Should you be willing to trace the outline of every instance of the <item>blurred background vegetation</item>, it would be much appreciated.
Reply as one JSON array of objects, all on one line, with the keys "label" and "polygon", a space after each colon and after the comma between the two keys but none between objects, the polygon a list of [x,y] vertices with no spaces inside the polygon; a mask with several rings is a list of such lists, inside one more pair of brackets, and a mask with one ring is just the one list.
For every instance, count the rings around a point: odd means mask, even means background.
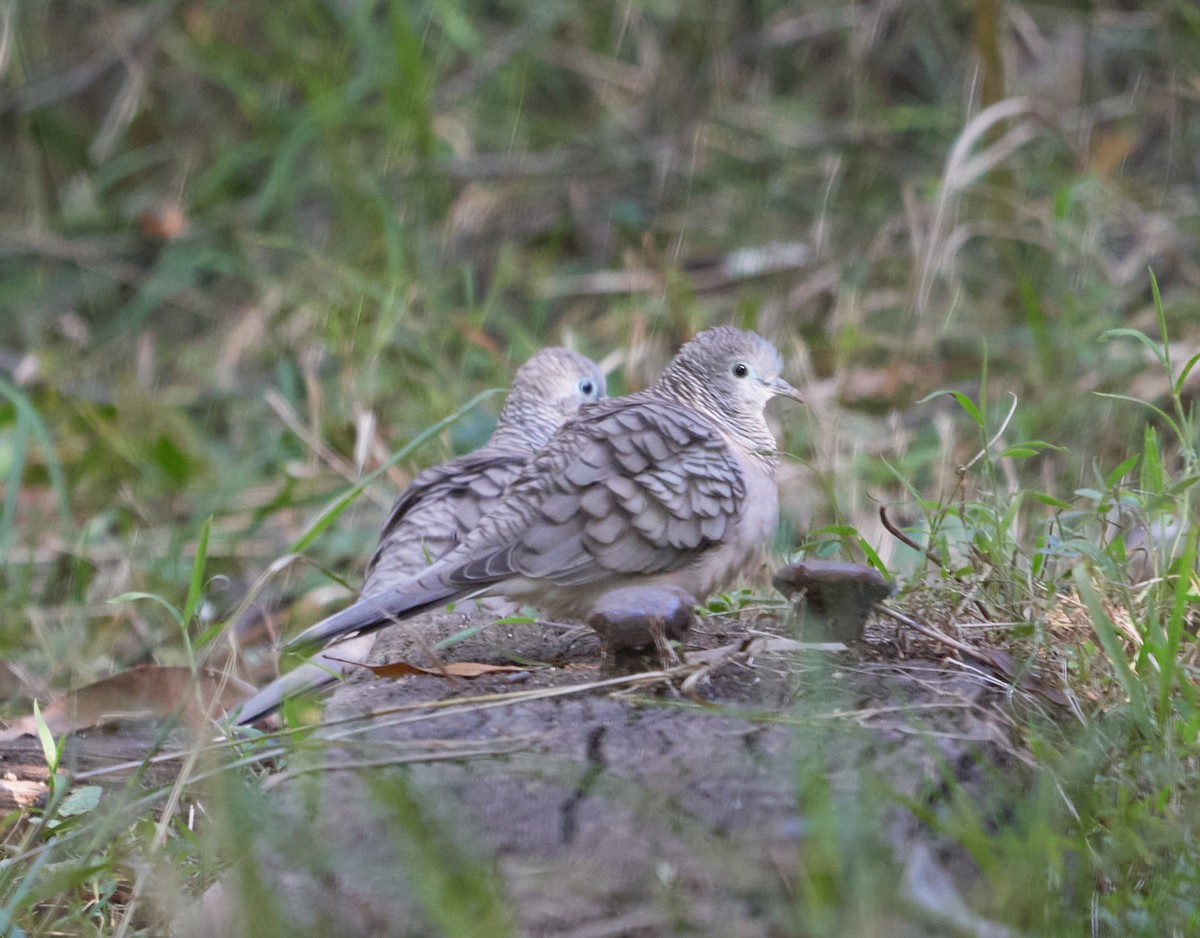
[{"label": "blurred background vegetation", "polygon": [[[161,608],[106,600],[135,589],[183,600],[199,529],[212,516],[206,618],[221,617],[329,500],[483,388],[505,386],[517,363],[542,344],[567,343],[615,368],[613,391],[643,386],[682,340],[709,323],[755,327],[779,344],[809,403],[777,411],[787,449],[785,547],[824,525],[852,526],[887,559],[894,555],[874,513],[885,503],[899,524],[915,521],[914,497],[949,498],[982,436],[941,388],[986,395],[987,437],[1017,400],[1004,440],[1052,443],[1021,460],[1001,460],[986,486],[1034,489],[1070,504],[1140,446],[1149,410],[1093,393],[1104,390],[1164,404],[1170,384],[1142,344],[1100,338],[1115,326],[1157,334],[1148,267],[1156,273],[1178,365],[1200,348],[1200,10],[1193,1],[876,0],[869,2],[498,0],[0,0],[0,555],[0,646],[10,693],[82,681],[143,660],[179,660],[179,632]],[[416,468],[481,443],[491,427],[495,398],[392,468],[272,586],[275,595],[325,599],[335,570],[353,584],[391,496]],[[279,628],[266,598],[259,609],[271,631]]]},{"label": "blurred background vegetation", "polygon": [[[499,398],[492,396],[389,466],[392,455],[486,389],[506,386],[517,364],[542,344],[567,343],[610,367],[613,393],[644,386],[684,339],[721,321],[755,328],[777,342],[807,405],[771,405],[786,452],[780,546],[880,561],[908,587],[905,608],[969,641],[1026,643],[1019,657],[1060,680],[1079,721],[1014,717],[1031,775],[994,779],[998,808],[946,780],[956,810],[924,821],[957,839],[985,872],[984,911],[1028,934],[1184,935],[1197,932],[1196,741],[1200,732],[1194,533],[1200,330],[1200,8],[1194,0],[729,0],[459,0],[0,0],[0,703],[27,714],[30,700],[145,662],[189,663],[200,634],[229,618],[247,653],[238,664],[253,679],[276,666],[269,637],[308,623],[356,584],[388,503],[418,468],[478,445],[489,433]],[[57,829],[2,835],[0,931],[18,918],[31,934],[107,932],[133,870],[165,864],[159,834],[173,824],[175,870],[194,895],[243,844],[207,859],[188,819],[167,812],[97,836],[106,858],[42,851]],[[894,907],[895,870],[860,889],[883,855],[855,826],[880,806],[852,788],[808,812],[842,849],[827,907],[875,914]],[[138,591],[184,608],[197,552],[207,555],[190,641],[160,603],[109,600]],[[370,476],[362,496],[289,564],[280,561],[329,506]],[[799,800],[831,788],[821,759],[796,777]],[[1165,548],[1139,571],[1128,561],[1140,542]],[[835,915],[825,929],[802,922],[786,934],[846,934]],[[881,507],[929,557],[884,530]],[[824,911],[815,886],[799,892],[813,921]],[[873,786],[888,774],[867,759],[859,768]]]}]

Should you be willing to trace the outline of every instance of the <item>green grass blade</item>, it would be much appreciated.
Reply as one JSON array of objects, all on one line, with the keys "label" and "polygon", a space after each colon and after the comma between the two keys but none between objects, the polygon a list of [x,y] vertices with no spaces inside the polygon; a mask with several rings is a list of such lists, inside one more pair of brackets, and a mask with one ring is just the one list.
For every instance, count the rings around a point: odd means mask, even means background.
[{"label": "green grass blade", "polygon": [[28,421],[33,434],[36,438],[45,458],[47,471],[64,526],[69,528],[71,524],[68,493],[64,475],[57,455],[57,451],[48,429],[28,397],[15,387],[0,378],[0,394],[9,400]]},{"label": "green grass blade", "polygon": [[292,543],[287,550],[286,554],[297,554],[302,553],[360,496],[366,487],[368,481],[364,480],[354,486],[348,491],[339,496],[322,511],[297,540]]},{"label": "green grass blade", "polygon": [[1138,726],[1146,733],[1152,733],[1154,728],[1151,717],[1145,688],[1137,674],[1131,668],[1122,643],[1110,618],[1105,610],[1085,568],[1081,565],[1074,568],[1073,574],[1078,592],[1088,609],[1095,633],[1111,663],[1118,681],[1125,692],[1131,713]]},{"label": "green grass blade", "polygon": [[1188,377],[1198,362],[1200,362],[1200,353],[1196,353],[1189,359],[1182,368],[1173,388],[1173,393],[1177,395],[1181,394]]},{"label": "green grass blade", "polygon": [[1152,425],[1147,424],[1144,431],[1143,456],[1140,477],[1140,486],[1143,491],[1158,495],[1162,495],[1166,487],[1166,475],[1164,471],[1159,444],[1156,431]]},{"label": "green grass blade", "polygon": [[228,623],[238,621],[249,607],[257,598],[270,579],[300,559],[298,554],[286,554],[270,564],[267,569],[260,574],[230,614],[223,619],[212,624],[193,643],[197,651],[208,645],[225,627]]},{"label": "green grass blade", "polygon": [[1159,659],[1160,679],[1158,699],[1158,711],[1160,722],[1166,723],[1172,708],[1172,694],[1179,669],[1179,655],[1186,612],[1188,608],[1192,574],[1195,568],[1197,545],[1197,533],[1194,529],[1186,539],[1183,554],[1179,561],[1171,612],[1167,625],[1166,642]]},{"label": "green grass blade", "polygon": [[33,715],[38,737],[50,775],[53,776],[57,771],[59,759],[59,749],[35,699],[33,705]]},{"label": "green grass blade", "polygon": [[107,600],[109,604],[116,605],[131,601],[149,600],[160,605],[168,611],[179,626],[183,629],[185,621],[179,610],[161,596],[141,591],[129,591]]},{"label": "green grass blade", "polygon": [[1103,392],[1092,392],[1099,397],[1135,403],[1149,409],[1168,424],[1178,438],[1183,439],[1183,434],[1178,424],[1160,408],[1138,398],[1123,394]]},{"label": "green grass blade", "polygon": [[962,392],[949,390],[940,390],[932,393],[919,400],[918,405],[943,396],[951,396],[981,429],[985,427],[985,418],[980,408],[969,396]]},{"label": "green grass blade", "polygon": [[1105,487],[1110,489],[1116,487],[1138,462],[1141,457],[1137,454],[1129,457],[1105,475],[1104,479]]},{"label": "green grass blade", "polygon": [[29,421],[24,411],[19,411],[13,439],[12,452],[12,460],[5,482],[5,494],[2,519],[0,517],[0,549],[8,550],[11,546],[11,537],[15,521],[19,493],[25,466],[27,448],[31,430]]},{"label": "green grass blade", "polygon": [[194,671],[196,664],[189,633],[191,623],[201,599],[204,582],[204,572],[206,564],[207,549],[212,520],[210,515],[202,527],[197,545],[188,592],[182,614],[183,639],[188,652],[188,659]]},{"label": "green grass blade", "polygon": [[1166,368],[1169,378],[1171,373],[1170,342],[1161,295],[1157,279],[1152,269],[1148,268],[1148,272],[1159,331],[1162,342],[1162,348],[1160,360]]},{"label": "green grass blade", "polygon": [[858,546],[863,552],[867,560],[868,564],[878,571],[880,575],[886,578],[891,576],[884,562],[878,553],[865,538],[860,535],[858,537]]},{"label": "green grass blade", "polygon": [[346,492],[336,498],[325,508],[305,531],[289,548],[286,553],[291,554],[303,553],[362,493],[368,485],[389,468],[408,456],[425,442],[455,422],[485,399],[497,393],[502,393],[501,389],[488,389],[476,395],[469,401],[446,417],[428,427],[391,456],[389,460],[370,473]]},{"label": "green grass blade", "polygon": [[405,774],[373,775],[367,780],[377,805],[401,854],[409,885],[418,904],[434,925],[437,934],[452,938],[470,938],[481,935],[502,938],[518,934],[504,884],[492,864],[468,845],[460,842],[456,831],[424,802]]},{"label": "green grass blade", "polygon": [[1164,361],[1164,348],[1152,339],[1139,330],[1130,328],[1115,328],[1107,330],[1101,334],[1099,338],[1104,341],[1120,338],[1132,338],[1151,351],[1160,363]]}]

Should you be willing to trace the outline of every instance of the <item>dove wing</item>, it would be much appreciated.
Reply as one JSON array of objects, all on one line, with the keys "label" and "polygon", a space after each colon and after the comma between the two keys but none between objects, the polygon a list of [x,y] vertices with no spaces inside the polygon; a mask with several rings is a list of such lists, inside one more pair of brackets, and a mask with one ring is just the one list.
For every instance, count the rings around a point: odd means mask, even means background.
[{"label": "dove wing", "polygon": [[405,579],[455,547],[483,518],[499,504],[505,490],[529,460],[532,451],[518,452],[486,447],[422,471],[396,500],[383,526],[377,546],[367,565],[364,581],[364,593],[376,592]]},{"label": "dove wing", "polygon": [[655,574],[675,570],[727,539],[741,512],[747,485],[736,455],[719,431],[698,413],[669,401],[635,396],[592,407],[587,422],[577,421],[562,429],[514,483],[502,506],[488,518],[441,564],[441,582],[456,589],[467,589],[519,576],[571,587],[609,579],[614,574]]}]

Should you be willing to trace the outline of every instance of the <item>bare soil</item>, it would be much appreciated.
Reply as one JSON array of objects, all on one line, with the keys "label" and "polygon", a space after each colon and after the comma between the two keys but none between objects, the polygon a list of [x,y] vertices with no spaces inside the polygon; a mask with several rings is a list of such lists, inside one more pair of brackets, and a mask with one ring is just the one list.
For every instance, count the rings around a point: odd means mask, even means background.
[{"label": "bare soil", "polygon": [[[803,933],[804,878],[814,876],[819,837],[812,824],[833,810],[860,842],[877,842],[881,875],[902,878],[898,894],[925,919],[917,931],[912,916],[880,910],[881,935],[993,933],[959,901],[978,885],[972,864],[899,804],[919,805],[936,816],[951,788],[995,792],[998,776],[1016,797],[1024,767],[1011,741],[1002,681],[907,643],[891,627],[869,626],[868,642],[844,652],[735,655],[683,694],[679,680],[581,689],[615,675],[600,672],[596,638],[587,630],[523,624],[490,626],[441,652],[445,660],[530,665],[527,671],[489,674],[469,681],[426,674],[387,681],[362,672],[333,693],[311,764],[296,756],[284,770],[263,810],[253,867],[283,904],[291,925],[333,935],[426,935],[432,930],[420,907],[437,888],[468,896],[471,870],[497,870],[521,935],[578,937],[675,935],[768,936]],[[488,617],[457,612],[438,614],[382,633],[371,660],[430,664],[425,648]],[[255,899],[242,889],[244,871],[232,873],[209,894],[191,933],[253,928]],[[734,647],[757,631],[787,633],[775,617],[703,620],[687,642],[690,648]],[[857,812],[863,788],[898,793],[881,817]]]}]

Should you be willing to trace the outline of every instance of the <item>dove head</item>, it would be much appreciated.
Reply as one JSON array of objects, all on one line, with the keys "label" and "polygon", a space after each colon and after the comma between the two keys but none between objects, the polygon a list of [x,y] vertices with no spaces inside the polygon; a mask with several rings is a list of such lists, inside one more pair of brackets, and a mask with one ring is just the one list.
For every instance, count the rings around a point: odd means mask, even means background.
[{"label": "dove head", "polygon": [[726,326],[720,326],[699,333],[683,347],[667,367],[658,384],[660,390],[718,418],[723,428],[742,437],[751,449],[774,449],[775,441],[766,425],[763,410],[770,398],[781,395],[800,401],[799,393],[781,377],[783,362],[781,355],[770,342],[755,333]]},{"label": "dove head", "polygon": [[541,448],[564,422],[574,416],[582,405],[603,398],[606,394],[605,377],[596,364],[582,355],[561,347],[549,347],[539,351],[518,369],[497,425],[497,436],[511,435],[525,447]]}]

